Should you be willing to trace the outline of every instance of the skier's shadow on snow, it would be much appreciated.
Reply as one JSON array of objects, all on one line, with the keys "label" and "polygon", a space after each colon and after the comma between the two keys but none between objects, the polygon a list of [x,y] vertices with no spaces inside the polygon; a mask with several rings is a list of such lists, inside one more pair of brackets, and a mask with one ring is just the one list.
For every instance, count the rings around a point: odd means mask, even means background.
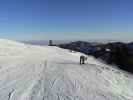
[{"label": "skier's shadow on snow", "polygon": [[59,64],[71,65],[77,65],[79,63],[73,62],[59,62]]},{"label": "skier's shadow on snow", "polygon": [[84,65],[87,65],[87,63],[83,64],[81,64],[77,62],[60,62],[57,64],[61,64],[70,65],[82,65],[80,66]]}]

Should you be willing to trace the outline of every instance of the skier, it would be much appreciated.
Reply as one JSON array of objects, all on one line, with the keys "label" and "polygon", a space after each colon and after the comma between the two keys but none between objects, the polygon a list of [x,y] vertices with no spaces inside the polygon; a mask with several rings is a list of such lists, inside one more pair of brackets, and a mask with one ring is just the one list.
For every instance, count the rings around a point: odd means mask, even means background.
[{"label": "skier", "polygon": [[83,55],[81,55],[80,58],[80,64],[85,64],[85,60],[88,60],[86,59],[88,58]]}]

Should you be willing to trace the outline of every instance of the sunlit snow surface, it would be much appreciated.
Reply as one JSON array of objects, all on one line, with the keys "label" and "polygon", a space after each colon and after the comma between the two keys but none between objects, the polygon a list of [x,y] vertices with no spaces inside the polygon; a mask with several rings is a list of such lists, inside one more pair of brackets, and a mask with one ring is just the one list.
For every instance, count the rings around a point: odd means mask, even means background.
[{"label": "sunlit snow surface", "polygon": [[0,100],[133,100],[133,76],[127,73],[121,71],[110,66],[104,64],[98,61],[92,57],[88,57],[87,65],[79,65],[79,61],[80,53],[72,52],[55,47],[51,47],[45,46],[43,47],[23,44],[8,40],[0,39]]}]

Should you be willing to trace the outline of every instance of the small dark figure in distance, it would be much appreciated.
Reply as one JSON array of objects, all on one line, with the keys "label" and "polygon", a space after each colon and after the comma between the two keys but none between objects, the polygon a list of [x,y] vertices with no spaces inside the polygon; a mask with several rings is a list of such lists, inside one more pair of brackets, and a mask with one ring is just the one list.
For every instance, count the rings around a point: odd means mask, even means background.
[{"label": "small dark figure in distance", "polygon": [[87,60],[87,57],[86,57],[82,55],[80,57],[80,64],[85,64],[85,60]]}]

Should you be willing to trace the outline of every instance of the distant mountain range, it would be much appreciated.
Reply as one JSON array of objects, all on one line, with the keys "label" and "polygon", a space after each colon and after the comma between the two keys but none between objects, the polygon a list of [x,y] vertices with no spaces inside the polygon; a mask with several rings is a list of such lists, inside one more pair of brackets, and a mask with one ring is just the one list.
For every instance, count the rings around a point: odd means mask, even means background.
[{"label": "distant mountain range", "polygon": [[116,42],[106,43],[107,44],[99,43],[92,43],[81,41],[75,41],[77,42],[66,43],[68,44],[63,44],[57,45],[62,48],[71,50],[80,52],[84,53],[88,55],[93,55],[94,57],[102,59],[104,61],[109,64],[114,64],[120,67],[120,68],[133,73],[133,67],[132,69],[133,63],[133,42],[129,43]]},{"label": "distant mountain range", "polygon": [[[110,43],[114,42],[118,42],[119,41],[127,43],[131,41],[132,40],[128,41],[130,40],[117,40],[113,39],[115,40],[111,39],[87,39],[89,40],[85,39],[83,40],[52,40],[54,45],[65,44],[72,43],[70,42],[83,41],[81,42],[85,41],[92,44],[93,45],[97,44],[95,45],[100,44],[106,44],[112,42]],[[48,45],[49,44],[49,40],[28,40],[26,41],[20,41],[22,42],[35,45]]]}]

